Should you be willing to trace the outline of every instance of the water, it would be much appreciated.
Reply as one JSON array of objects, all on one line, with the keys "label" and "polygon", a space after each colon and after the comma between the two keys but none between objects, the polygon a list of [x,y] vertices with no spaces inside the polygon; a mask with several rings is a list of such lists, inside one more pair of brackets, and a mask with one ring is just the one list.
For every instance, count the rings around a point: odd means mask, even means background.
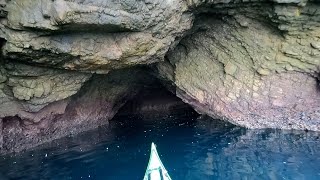
[{"label": "water", "polygon": [[167,170],[174,180],[251,179],[320,179],[320,133],[299,131],[261,130],[248,130],[230,125],[219,121],[202,118],[195,120],[195,116],[187,115],[180,115],[161,118],[147,118],[127,117],[117,118],[111,125],[73,137],[64,138],[29,151],[15,155],[5,155],[0,157],[0,179],[29,180],[33,179],[50,180],[77,179],[116,180],[142,180],[148,162],[150,145],[153,140],[156,144],[159,154]]}]

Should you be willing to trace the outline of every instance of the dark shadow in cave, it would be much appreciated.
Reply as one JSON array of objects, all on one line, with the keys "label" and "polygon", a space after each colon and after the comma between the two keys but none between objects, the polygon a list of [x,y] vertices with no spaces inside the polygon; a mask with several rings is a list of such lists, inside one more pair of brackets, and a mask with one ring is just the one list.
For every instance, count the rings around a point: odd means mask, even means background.
[{"label": "dark shadow in cave", "polygon": [[2,49],[6,42],[6,40],[2,38],[0,38],[0,60],[4,59],[2,58],[3,56],[3,50]]},{"label": "dark shadow in cave", "polygon": [[118,112],[112,120],[113,121],[122,121],[125,119],[134,119],[135,123],[147,123],[153,124],[158,122],[163,123],[167,125],[172,124],[177,124],[196,119],[199,115],[191,106],[185,103],[173,93],[169,91],[163,86],[159,80],[155,80],[153,83],[145,87],[132,99],[125,104]]},{"label": "dark shadow in cave", "polygon": [[0,38],[0,48],[2,48],[6,41],[4,38]]},{"label": "dark shadow in cave", "polygon": [[131,115],[152,116],[172,115],[178,113],[194,113],[193,108],[189,105],[185,103],[179,98],[165,88],[159,81],[156,81],[150,85],[143,88],[133,99],[129,101],[118,111],[117,115],[121,116],[126,115],[126,116]]}]

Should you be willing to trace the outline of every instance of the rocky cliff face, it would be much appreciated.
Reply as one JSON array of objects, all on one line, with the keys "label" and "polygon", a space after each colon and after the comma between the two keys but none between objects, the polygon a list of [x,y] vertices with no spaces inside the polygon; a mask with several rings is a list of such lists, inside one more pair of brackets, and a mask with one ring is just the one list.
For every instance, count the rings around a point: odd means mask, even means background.
[{"label": "rocky cliff face", "polygon": [[199,0],[143,0],[106,1],[100,0],[0,0],[0,40],[1,52],[0,79],[0,148],[9,151],[30,147],[59,137],[89,129],[108,122],[122,105],[142,88],[153,81],[150,74],[136,66],[152,64],[155,73],[179,98],[191,105],[200,113],[223,119],[248,128],[272,128],[320,130],[320,97],[319,84],[320,60],[320,5],[317,1],[295,0],[249,1]]},{"label": "rocky cliff face", "polygon": [[219,5],[204,5],[197,10],[206,13],[198,16],[191,34],[184,38],[176,48],[167,55],[167,61],[158,65],[158,70],[165,79],[176,86],[177,95],[186,102],[193,105],[200,113],[204,113],[213,117],[227,120],[235,124],[251,128],[268,128],[320,130],[320,95],[318,78],[320,63],[319,34],[320,16],[318,12],[320,5],[309,2],[303,6],[283,4],[275,4],[261,3],[242,5],[237,4]]},{"label": "rocky cliff face", "polygon": [[2,21],[0,36],[4,38],[7,42],[3,49],[5,56],[10,59],[15,59],[21,62],[33,63],[57,68],[75,70],[103,73],[107,73],[109,70],[121,68],[139,64],[148,64],[161,60],[169,48],[172,47],[177,38],[181,37],[185,31],[191,27],[191,14],[185,12],[187,8],[186,4],[182,1],[164,1],[160,0],[152,1],[137,1],[133,0],[120,1],[112,0],[108,1],[100,0],[85,1],[81,0],[24,0],[22,1],[9,1],[6,5],[5,11],[9,12],[5,20]]}]

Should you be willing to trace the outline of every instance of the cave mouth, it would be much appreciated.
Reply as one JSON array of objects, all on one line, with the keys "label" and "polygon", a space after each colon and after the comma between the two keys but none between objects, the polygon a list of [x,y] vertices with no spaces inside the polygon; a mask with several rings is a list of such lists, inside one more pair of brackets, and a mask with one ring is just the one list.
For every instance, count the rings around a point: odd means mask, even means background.
[{"label": "cave mouth", "polygon": [[190,105],[185,103],[172,92],[167,89],[159,80],[155,80],[152,84],[147,85],[142,88],[139,93],[130,100],[125,103],[118,111],[112,120],[113,121],[118,121],[129,117],[138,120],[138,119],[142,122],[154,123],[160,120],[165,123],[174,121],[178,123],[185,121],[189,121],[197,118],[199,115]]}]

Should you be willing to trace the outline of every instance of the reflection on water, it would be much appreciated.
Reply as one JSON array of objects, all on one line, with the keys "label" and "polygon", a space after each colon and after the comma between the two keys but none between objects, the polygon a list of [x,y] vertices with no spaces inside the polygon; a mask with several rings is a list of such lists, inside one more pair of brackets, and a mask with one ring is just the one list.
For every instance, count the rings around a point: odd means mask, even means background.
[{"label": "reflection on water", "polygon": [[319,133],[313,132],[272,130],[248,130],[234,126],[224,122],[203,117],[197,119],[191,115],[181,115],[146,119],[135,117],[118,117],[111,125],[73,137],[65,138],[18,155],[3,155],[0,160],[0,171],[3,175],[0,180],[5,177],[9,179],[48,179],[52,180],[71,179],[125,180],[130,179],[142,179],[148,160],[150,144],[153,140],[158,146],[158,150],[163,162],[173,179],[183,180],[234,179],[320,179],[320,144]]},{"label": "reflection on water", "polygon": [[184,155],[190,167],[186,179],[273,179],[320,179],[320,141],[319,137],[320,133],[314,132],[293,131],[271,130],[247,130],[235,127],[224,131],[221,128],[221,123],[216,124],[215,121],[206,120],[197,122],[197,127],[203,134],[195,136],[199,143],[193,144],[191,149],[198,149],[198,147],[202,147],[203,152],[197,151]]}]

